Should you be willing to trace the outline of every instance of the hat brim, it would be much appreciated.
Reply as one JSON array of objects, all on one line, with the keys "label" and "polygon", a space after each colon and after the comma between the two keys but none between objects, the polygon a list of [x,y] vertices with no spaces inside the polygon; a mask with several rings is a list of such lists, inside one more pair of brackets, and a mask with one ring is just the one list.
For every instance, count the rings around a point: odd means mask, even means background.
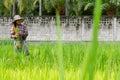
[{"label": "hat brim", "polygon": [[21,20],[22,23],[24,20],[25,19],[21,18],[19,19],[13,20],[11,24],[18,20]]}]

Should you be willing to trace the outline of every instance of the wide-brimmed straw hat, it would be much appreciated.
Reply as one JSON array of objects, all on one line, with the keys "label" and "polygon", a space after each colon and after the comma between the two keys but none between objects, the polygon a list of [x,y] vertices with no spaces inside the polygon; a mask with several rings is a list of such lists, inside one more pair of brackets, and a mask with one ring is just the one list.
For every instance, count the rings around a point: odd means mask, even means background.
[{"label": "wide-brimmed straw hat", "polygon": [[18,20],[21,20],[22,23],[24,20],[24,18],[19,15],[15,15],[13,18],[12,24],[13,23]]}]

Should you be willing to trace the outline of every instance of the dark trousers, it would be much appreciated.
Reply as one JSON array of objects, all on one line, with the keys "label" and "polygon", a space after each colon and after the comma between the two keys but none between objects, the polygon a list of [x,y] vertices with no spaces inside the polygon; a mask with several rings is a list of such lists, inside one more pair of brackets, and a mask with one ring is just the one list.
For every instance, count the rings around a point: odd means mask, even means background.
[{"label": "dark trousers", "polygon": [[22,48],[21,49],[17,48],[16,43],[18,41],[14,40],[14,48],[16,52],[24,52],[26,54],[24,55],[29,55],[29,51],[25,40],[22,40],[21,45],[22,43]]}]

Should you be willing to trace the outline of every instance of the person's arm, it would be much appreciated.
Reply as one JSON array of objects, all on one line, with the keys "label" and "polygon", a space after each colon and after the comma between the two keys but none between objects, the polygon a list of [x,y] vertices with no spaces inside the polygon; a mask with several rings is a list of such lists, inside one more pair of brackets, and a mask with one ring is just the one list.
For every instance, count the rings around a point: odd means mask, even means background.
[{"label": "person's arm", "polygon": [[15,29],[14,25],[11,26],[10,35],[11,33],[11,38],[16,39],[18,36],[19,35],[15,33]]}]

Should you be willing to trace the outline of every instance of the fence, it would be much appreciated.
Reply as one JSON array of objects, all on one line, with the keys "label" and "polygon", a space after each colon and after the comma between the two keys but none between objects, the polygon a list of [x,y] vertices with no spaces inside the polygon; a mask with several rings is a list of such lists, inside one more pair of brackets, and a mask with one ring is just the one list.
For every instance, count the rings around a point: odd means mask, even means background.
[{"label": "fence", "polygon": [[[61,23],[61,28],[62,34],[61,32],[61,37],[63,41],[91,41],[92,37],[93,20],[92,16],[73,17],[69,17],[64,16],[60,17]],[[56,20],[55,16],[44,16],[40,17],[25,17],[25,19],[24,23],[27,27],[29,31],[29,35],[27,39],[27,40],[38,41],[56,41],[57,39],[57,35],[56,24]],[[120,17],[113,17],[103,16],[100,22],[99,32],[99,36],[98,37],[99,41],[120,41]],[[1,17],[0,20],[0,39],[3,39],[10,38],[10,24],[12,21],[13,20],[9,17]]]}]

